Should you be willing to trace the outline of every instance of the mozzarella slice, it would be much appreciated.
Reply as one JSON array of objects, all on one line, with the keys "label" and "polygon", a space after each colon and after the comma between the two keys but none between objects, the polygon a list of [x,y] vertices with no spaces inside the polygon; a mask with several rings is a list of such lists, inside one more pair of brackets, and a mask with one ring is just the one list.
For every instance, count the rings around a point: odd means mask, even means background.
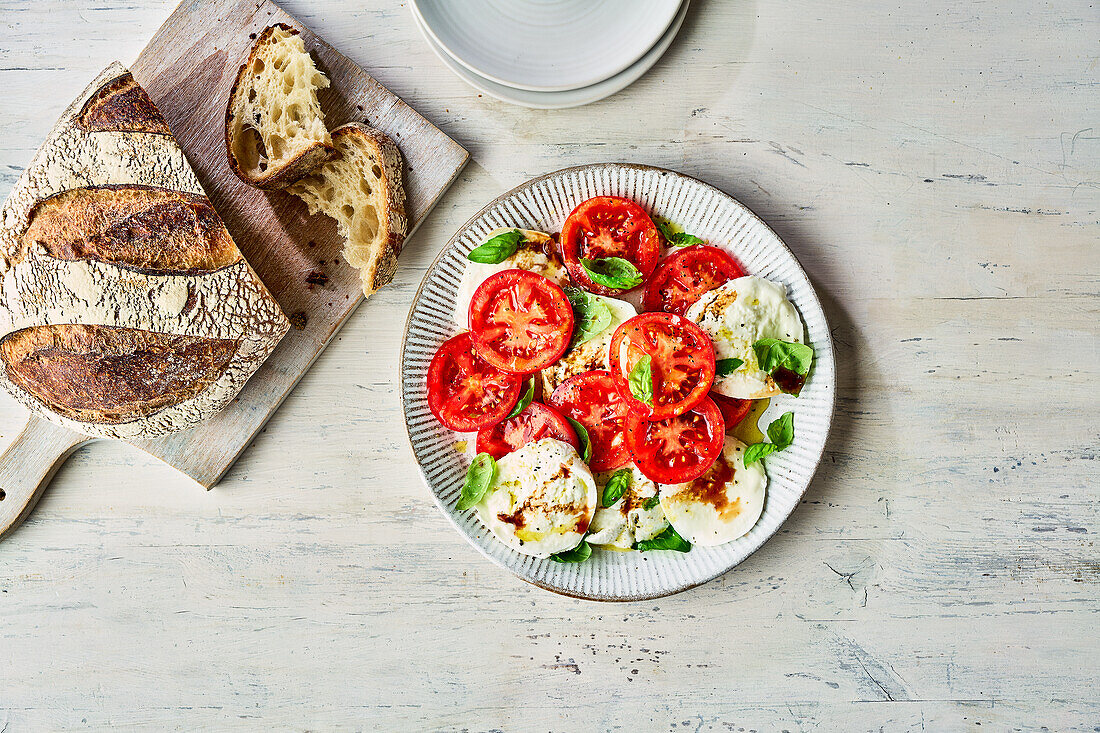
[{"label": "mozzarella slice", "polygon": [[601,296],[593,296],[608,305],[612,316],[610,324],[601,332],[587,341],[571,346],[558,361],[541,372],[545,396],[551,394],[556,387],[571,377],[587,371],[609,369],[609,346],[615,331],[620,324],[637,315],[636,309],[629,302]]},{"label": "mozzarella slice", "polygon": [[[570,282],[568,271],[560,261],[549,258],[544,250],[551,241],[550,236],[542,232],[527,230],[519,230],[524,234],[525,240],[514,254],[497,264],[487,264],[467,261],[456,296],[455,309],[455,320],[463,329],[469,326],[469,306],[475,292],[485,279],[498,272],[511,269],[521,269],[535,272],[562,286]],[[486,241],[499,234],[513,230],[513,228],[494,230],[486,237]]]},{"label": "mozzarella slice", "polygon": [[589,527],[598,501],[596,483],[590,470],[570,444],[553,439],[544,439],[523,446],[498,461],[498,474],[493,484],[476,508],[479,518],[498,540],[520,553],[542,558],[575,548],[580,543]]},{"label": "mozzarella slice", "polygon": [[743,536],[755,525],[763,511],[767,478],[760,461],[746,468],[743,461],[745,443],[727,435],[721,456],[708,472],[694,481],[688,483],[661,487],[661,506],[668,520],[679,534],[692,543],[702,546],[720,545]]},{"label": "mozzarella slice", "polygon": [[761,370],[752,345],[760,339],[773,338],[789,342],[805,343],[803,324],[796,310],[786,297],[784,285],[754,276],[747,276],[732,280],[706,293],[686,312],[685,317],[694,322],[712,338],[717,359],[737,358],[745,362],[730,375],[716,377],[712,389],[726,396],[742,399],[760,399],[776,396],[782,393],[770,375]]},{"label": "mozzarella slice", "polygon": [[[610,507],[597,507],[589,531],[588,542],[595,545],[606,546],[622,549],[631,549],[637,541],[651,539],[665,530],[669,526],[659,502],[653,502],[650,508],[645,508],[646,500],[655,498],[658,492],[657,485],[632,464],[628,467],[632,472],[630,486],[619,500]],[[614,471],[596,473],[595,478],[599,497]]]}]

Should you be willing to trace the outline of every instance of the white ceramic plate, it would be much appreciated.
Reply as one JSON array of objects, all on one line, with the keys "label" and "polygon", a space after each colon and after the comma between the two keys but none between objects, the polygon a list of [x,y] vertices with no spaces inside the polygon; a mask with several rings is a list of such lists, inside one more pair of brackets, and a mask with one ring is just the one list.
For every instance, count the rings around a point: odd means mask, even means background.
[{"label": "white ceramic plate", "polygon": [[641,58],[627,69],[605,80],[587,87],[567,91],[547,92],[522,90],[500,84],[478,75],[460,64],[443,49],[437,45],[418,18],[417,24],[428,44],[445,65],[454,73],[473,87],[497,99],[524,107],[539,109],[561,109],[585,105],[605,98],[627,87],[646,73],[661,57],[671,45],[683,23],[688,11],[689,0],[684,0],[677,15],[661,39]]},{"label": "white ceramic plate", "polygon": [[470,71],[502,85],[533,91],[562,91],[592,85],[616,74],[633,64],[662,37],[679,8],[680,0],[412,0],[410,7],[434,42]]},{"label": "white ceramic plate", "polygon": [[[431,265],[412,304],[402,350],[402,394],[404,413],[412,448],[425,481],[440,508],[460,532],[489,559],[535,585],[567,595],[597,600],[638,600],[668,595],[711,580],[739,564],[774,534],[801,499],[822,456],[833,413],[835,386],[833,349],[823,309],[802,267],[777,235],[747,208],[707,183],[668,170],[631,164],[597,164],[558,171],[532,180],[496,199],[463,226]],[[472,512],[455,511],[469,460],[456,444],[468,437],[443,428],[432,415],[426,401],[426,373],[432,357],[443,341],[461,331],[453,319],[454,301],[468,253],[496,227],[517,227],[558,233],[571,209],[584,200],[596,195],[620,195],[636,201],[653,214],[664,216],[692,233],[731,250],[747,272],[784,283],[806,326],[809,342],[816,350],[816,361],[800,397],[776,397],[760,421],[762,426],[789,409],[795,412],[795,442],[790,448],[765,460],[769,481],[763,515],[747,536],[718,547],[695,547],[689,552],[618,552],[595,549],[591,559],[582,564],[562,564],[521,555],[493,538]]]}]

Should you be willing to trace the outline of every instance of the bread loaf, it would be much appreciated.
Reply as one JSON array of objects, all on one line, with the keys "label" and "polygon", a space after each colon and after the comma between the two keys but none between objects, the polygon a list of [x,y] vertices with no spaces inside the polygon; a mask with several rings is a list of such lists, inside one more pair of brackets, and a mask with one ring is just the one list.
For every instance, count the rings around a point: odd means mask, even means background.
[{"label": "bread loaf", "polygon": [[393,279],[408,223],[404,208],[405,196],[402,184],[402,159],[396,144],[386,135],[361,123],[350,123],[334,130],[331,136],[338,155],[290,186],[287,190],[305,200],[311,214],[323,213],[334,219],[345,242],[343,253],[346,261],[359,270],[365,297]]},{"label": "bread loaf", "polygon": [[281,189],[332,157],[334,151],[315,90],[329,86],[329,81],[316,67],[297,30],[281,23],[266,28],[257,38],[245,63],[241,66],[230,94],[225,123],[226,144],[231,168],[246,183],[268,190]]},{"label": "bread loaf", "polygon": [[0,216],[0,385],[29,408],[62,425],[93,436],[136,439],[155,437],[190,425],[217,412],[235,396],[290,327],[277,304],[244,259],[203,190],[155,105],[124,68],[115,63],[101,74],[64,113],[11,192]]}]

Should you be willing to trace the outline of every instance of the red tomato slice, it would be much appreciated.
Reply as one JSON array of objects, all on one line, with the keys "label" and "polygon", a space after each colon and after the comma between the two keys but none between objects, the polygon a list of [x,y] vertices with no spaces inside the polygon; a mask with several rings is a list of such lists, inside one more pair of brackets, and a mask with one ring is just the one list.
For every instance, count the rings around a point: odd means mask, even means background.
[{"label": "red tomato slice", "polygon": [[646,285],[643,304],[645,311],[661,311],[681,315],[706,292],[720,286],[729,280],[742,277],[745,273],[725,251],[715,247],[704,245],[696,245],[683,248],[661,261]]},{"label": "red tomato slice", "polygon": [[428,370],[427,393],[429,407],[438,420],[446,427],[458,431],[475,431],[500,421],[512,410],[519,397],[523,382],[522,376],[499,370],[480,357],[475,350],[469,331],[445,341],[433,358]]},{"label": "red tomato slice", "polygon": [[572,334],[574,316],[571,305],[561,287],[539,274],[525,270],[513,269],[492,274],[476,290],[470,302],[469,321],[473,340],[478,353],[491,364],[505,371],[520,374],[532,373],[554,363],[568,347]]},{"label": "red tomato slice", "polygon": [[553,438],[569,443],[579,450],[580,445],[575,432],[567,420],[554,409],[543,404],[533,402],[525,410],[515,417],[504,420],[492,426],[479,431],[476,442],[477,453],[485,452],[498,459],[526,444],[546,438]]},{"label": "red tomato slice", "polygon": [[[679,316],[663,313],[644,313],[622,323],[614,333],[609,348],[611,372],[616,387],[632,411],[649,420],[661,419],[684,413],[705,398],[715,376],[715,356],[712,341],[697,325]],[[644,355],[650,355],[653,388],[652,405],[637,399],[630,389],[629,374]]]},{"label": "red tomato slice", "polygon": [[596,370],[576,375],[559,385],[550,398],[549,403],[564,415],[571,417],[585,427],[588,432],[591,446],[590,468],[595,471],[605,471],[621,467],[629,461],[623,431],[629,410],[616,389],[608,371]]},{"label": "red tomato slice", "polygon": [[644,281],[652,272],[659,256],[660,247],[657,229],[648,214],[637,204],[625,198],[602,196],[588,199],[574,209],[565,222],[560,238],[562,258],[573,280],[587,290],[600,295],[615,296],[626,291],[598,285],[590,279],[580,262],[581,258],[594,259],[617,257],[630,261],[641,273]]},{"label": "red tomato slice", "polygon": [[677,484],[692,481],[705,473],[714,463],[722,452],[724,441],[724,425],[721,412],[710,398],[705,398],[691,410],[678,416],[658,421],[647,421],[633,412],[627,419],[626,442],[631,456],[641,472],[653,481],[663,484]]},{"label": "red tomato slice", "polygon": [[752,400],[746,400],[728,397],[712,391],[709,396],[716,403],[722,414],[726,432],[737,426],[751,412],[752,406]]}]

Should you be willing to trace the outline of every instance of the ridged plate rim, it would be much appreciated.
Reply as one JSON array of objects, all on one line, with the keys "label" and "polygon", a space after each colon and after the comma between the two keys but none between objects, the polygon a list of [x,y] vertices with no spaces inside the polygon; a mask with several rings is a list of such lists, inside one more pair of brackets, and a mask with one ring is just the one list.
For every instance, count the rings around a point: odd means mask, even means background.
[{"label": "ridged plate rim", "polygon": [[[694,588],[727,573],[754,553],[777,532],[800,502],[819,467],[830,432],[835,408],[835,367],[833,345],[826,315],[811,281],[792,251],[770,227],[746,206],[716,187],[689,175],[651,165],[628,163],[598,163],[565,168],[535,177],[502,194],[486,205],[460,227],[430,264],[413,298],[405,325],[400,355],[401,395],[406,434],[421,478],[439,509],[457,531],[487,559],[533,585],[558,594],[587,600],[628,602],[660,598]],[[808,306],[821,324],[811,341],[818,355],[806,389],[823,390],[827,403],[824,413],[824,427],[814,435],[817,445],[788,505],[778,509],[772,529],[757,531],[768,514],[767,504],[760,521],[745,537],[717,548],[696,548],[683,556],[676,553],[645,553],[649,555],[677,556],[672,564],[682,571],[687,567],[689,578],[641,592],[617,593],[599,587],[585,591],[539,577],[524,564],[547,568],[543,563],[554,566],[555,577],[578,577],[576,569],[589,565],[558,564],[521,555],[505,547],[489,535],[485,547],[459,522],[460,514],[443,502],[442,491],[453,486],[437,486],[428,475],[418,453],[409,411],[415,399],[410,396],[412,369],[407,366],[412,326],[427,286],[439,271],[441,264],[469,231],[492,212],[531,189],[571,177],[578,181],[586,174],[608,170],[643,175],[647,173],[673,177],[682,183],[681,191],[700,191],[723,200],[747,218],[748,236],[755,233],[766,239],[770,258],[784,260],[805,287],[805,295],[796,304],[806,324],[808,338],[810,329]],[[735,544],[741,550],[716,569],[692,573],[692,553],[725,548]],[[776,476],[769,465],[768,502]],[[488,547],[504,548],[503,557],[493,557]],[[462,462],[464,472],[465,461],[456,450],[454,457]],[[689,231],[691,222],[677,221]],[[453,324],[452,333],[458,333],[457,324]],[[559,215],[562,223],[568,211]],[[621,553],[627,557],[641,553]],[[488,534],[482,527],[482,538]]]}]

